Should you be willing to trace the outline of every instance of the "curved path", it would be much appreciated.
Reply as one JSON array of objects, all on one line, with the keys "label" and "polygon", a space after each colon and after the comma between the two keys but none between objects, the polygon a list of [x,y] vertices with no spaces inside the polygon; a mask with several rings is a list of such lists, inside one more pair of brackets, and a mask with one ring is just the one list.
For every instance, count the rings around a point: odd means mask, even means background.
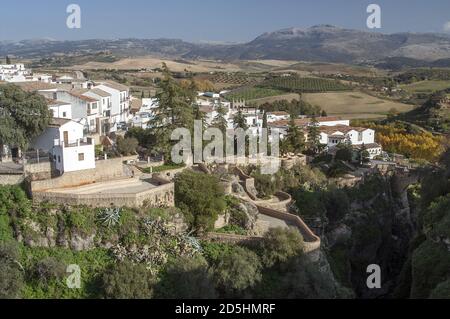
[{"label": "curved path", "polygon": [[[304,239],[304,252],[313,252],[319,249],[321,244],[321,238],[315,235],[312,231],[300,217],[288,212],[288,206],[292,203],[292,199],[289,194],[282,192],[278,192],[275,197],[269,200],[264,200],[258,199],[254,193],[254,179],[244,173],[241,169],[236,166],[234,169],[234,173],[239,177],[240,183],[243,187],[246,193],[245,197],[233,194],[233,196],[256,205],[263,221],[265,221],[276,227],[283,227],[294,226],[298,228]],[[205,164],[199,164],[199,169],[205,173],[210,174],[212,173]]]}]

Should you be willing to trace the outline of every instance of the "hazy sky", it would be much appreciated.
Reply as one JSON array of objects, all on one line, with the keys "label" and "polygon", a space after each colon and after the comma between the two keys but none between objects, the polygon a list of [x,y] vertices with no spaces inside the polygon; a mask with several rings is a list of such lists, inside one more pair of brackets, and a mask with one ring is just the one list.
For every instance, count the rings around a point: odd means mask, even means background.
[{"label": "hazy sky", "polygon": [[[370,3],[380,4],[382,11],[382,28],[376,32],[388,33],[408,31],[415,32],[444,32],[446,22],[450,33],[450,0],[286,0],[121,0],[18,0],[8,1],[4,0],[1,5],[0,32],[0,40],[12,40],[42,38],[46,37],[63,40],[102,38],[123,38],[127,37],[146,38],[178,38],[190,41],[220,41],[241,42],[251,40],[262,33],[288,27],[307,27],[319,24],[331,24],[349,28],[366,29],[367,7]],[[67,15],[66,8],[71,2],[80,5],[82,16],[82,29],[67,29],[66,24]]]}]

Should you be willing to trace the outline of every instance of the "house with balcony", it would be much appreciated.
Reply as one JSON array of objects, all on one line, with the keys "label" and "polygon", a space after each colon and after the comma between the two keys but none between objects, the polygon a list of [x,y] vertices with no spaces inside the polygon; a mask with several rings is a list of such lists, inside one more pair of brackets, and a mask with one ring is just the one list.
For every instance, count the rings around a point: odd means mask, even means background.
[{"label": "house with balcony", "polygon": [[130,98],[129,89],[127,86],[111,81],[105,81],[95,86],[94,89],[99,89],[108,93],[111,95],[111,120],[112,130],[117,130],[117,124],[121,122],[127,122],[130,118]]},{"label": "house with balcony", "polygon": [[91,169],[95,168],[95,147],[92,138],[85,137],[83,125],[70,119],[54,118],[44,132],[32,141],[31,148],[38,151],[47,152],[54,164],[55,169],[61,174],[69,172]]}]

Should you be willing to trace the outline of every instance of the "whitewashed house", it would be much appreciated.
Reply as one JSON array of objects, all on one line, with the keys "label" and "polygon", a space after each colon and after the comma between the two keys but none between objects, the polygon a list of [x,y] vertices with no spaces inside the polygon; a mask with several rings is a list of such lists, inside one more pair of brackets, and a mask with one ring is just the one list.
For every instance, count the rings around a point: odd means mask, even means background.
[{"label": "whitewashed house", "polygon": [[62,174],[66,172],[71,172],[95,168],[95,148],[93,140],[84,136],[84,129],[83,125],[77,122],[67,119],[54,118],[46,130],[31,143],[31,147],[36,150],[41,150],[49,153],[53,160],[56,169]]},{"label": "whitewashed house", "polygon": [[319,127],[320,133],[320,143],[327,146],[328,150],[333,150],[337,146],[342,143],[347,143],[351,145],[356,149],[360,149],[364,147],[369,153],[371,159],[382,154],[382,148],[379,144],[375,143],[375,131],[371,129],[366,128],[338,125],[336,126],[323,126]]},{"label": "whitewashed house", "polygon": [[111,94],[98,88],[94,88],[94,89],[89,90],[82,94],[82,95],[93,98],[99,101],[99,114],[103,117],[110,118],[111,116],[112,104],[111,100],[112,96]]},{"label": "whitewashed house", "polygon": [[123,122],[127,122],[130,117],[130,101],[129,88],[126,86],[112,81],[108,81],[100,84],[94,87],[102,90],[110,94],[111,94],[111,124],[113,125],[113,129],[116,129],[116,124]]},{"label": "whitewashed house", "polygon": [[49,100],[48,106],[49,108],[53,113],[53,117],[56,118],[72,119],[72,105],[69,103],[59,101],[55,100]]},{"label": "whitewashed house", "polygon": [[286,112],[280,111],[278,112],[267,112],[267,123],[273,123],[273,122],[289,120],[290,119],[290,115]]},{"label": "whitewashed house", "polygon": [[11,82],[13,83],[18,82],[22,82],[29,81],[30,75],[31,75],[31,71],[25,68],[24,64],[7,64],[5,65],[0,65],[0,81]]}]

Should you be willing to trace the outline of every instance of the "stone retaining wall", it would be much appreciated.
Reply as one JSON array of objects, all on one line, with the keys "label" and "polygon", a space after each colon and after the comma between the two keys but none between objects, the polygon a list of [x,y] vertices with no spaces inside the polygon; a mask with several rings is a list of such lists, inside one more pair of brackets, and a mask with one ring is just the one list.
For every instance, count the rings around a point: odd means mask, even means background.
[{"label": "stone retaining wall", "polygon": [[174,200],[174,183],[165,183],[165,184],[143,192],[134,194],[119,194],[115,193],[109,194],[69,194],[53,192],[47,192],[37,191],[33,192],[33,201],[38,203],[47,201],[58,204],[83,205],[94,207],[107,207],[109,206],[120,207],[141,208],[144,204],[153,207],[172,207],[175,205]]},{"label": "stone retaining wall", "polygon": [[24,180],[24,175],[22,174],[0,174],[0,185],[16,185],[22,183]]},{"label": "stone retaining wall", "polygon": [[320,237],[316,236],[311,230],[303,221],[299,216],[277,210],[259,205],[256,205],[260,213],[266,215],[279,219],[284,220],[287,224],[295,226],[299,229],[304,239],[305,252],[310,252],[320,248],[321,242]]},{"label": "stone retaining wall", "polygon": [[133,160],[137,158],[135,155],[131,157],[125,157],[107,160],[97,161],[95,169],[91,169],[73,172],[66,172],[61,176],[56,178],[39,181],[31,181],[31,193],[40,192],[53,189],[62,188],[66,188],[86,185],[98,182],[121,178],[127,175],[123,163],[128,160]]}]

